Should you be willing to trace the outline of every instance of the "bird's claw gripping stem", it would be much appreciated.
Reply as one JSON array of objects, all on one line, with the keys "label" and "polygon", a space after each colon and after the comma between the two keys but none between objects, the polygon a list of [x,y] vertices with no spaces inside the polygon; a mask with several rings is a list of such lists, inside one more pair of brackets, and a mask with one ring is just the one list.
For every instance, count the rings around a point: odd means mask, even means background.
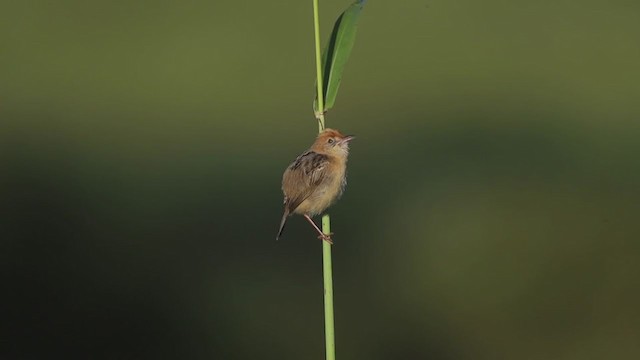
[{"label": "bird's claw gripping stem", "polygon": [[318,239],[323,240],[328,242],[328,243],[333,245],[333,242],[331,237],[333,234],[334,233],[324,234],[324,233],[320,235],[319,234]]}]

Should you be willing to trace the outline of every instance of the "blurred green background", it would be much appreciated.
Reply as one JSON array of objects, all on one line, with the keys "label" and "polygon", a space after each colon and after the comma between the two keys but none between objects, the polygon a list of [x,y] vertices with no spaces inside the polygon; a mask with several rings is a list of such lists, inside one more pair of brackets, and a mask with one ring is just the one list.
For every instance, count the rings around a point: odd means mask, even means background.
[{"label": "blurred green background", "polygon": [[[282,211],[281,174],[285,167],[312,142],[317,128],[312,112],[314,65],[311,1],[175,1],[7,1],[0,4],[0,263],[2,277],[0,359],[88,358],[92,359],[322,359],[324,355],[320,243],[301,217],[292,218],[280,242],[274,240]],[[364,8],[356,44],[335,107],[327,116],[328,125],[358,136],[351,149],[348,191],[332,211],[337,353],[339,359],[640,359],[640,253],[638,217],[640,213],[640,3],[636,1],[371,1]],[[348,1],[320,1],[323,39]]]}]

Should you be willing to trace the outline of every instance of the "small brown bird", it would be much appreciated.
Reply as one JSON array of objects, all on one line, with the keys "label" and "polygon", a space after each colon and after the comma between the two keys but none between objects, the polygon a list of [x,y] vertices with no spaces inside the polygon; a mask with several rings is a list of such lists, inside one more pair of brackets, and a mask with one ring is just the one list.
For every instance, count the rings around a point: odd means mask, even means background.
[{"label": "small brown bird", "polygon": [[284,211],[276,241],[280,238],[285,226],[288,217],[292,214],[301,214],[306,218],[320,235],[319,238],[332,244],[330,235],[324,234],[313,221],[312,217],[320,214],[335,202],[343,193],[346,183],[346,166],[349,150],[349,142],[356,137],[350,135],[346,136],[334,129],[326,129],[319,134],[311,148],[296,158],[283,173],[282,188],[284,195]]}]

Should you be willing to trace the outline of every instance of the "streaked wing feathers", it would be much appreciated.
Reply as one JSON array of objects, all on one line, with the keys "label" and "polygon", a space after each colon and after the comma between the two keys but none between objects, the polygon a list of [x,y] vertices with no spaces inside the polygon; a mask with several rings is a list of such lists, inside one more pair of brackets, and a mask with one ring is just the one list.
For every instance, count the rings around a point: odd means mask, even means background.
[{"label": "streaked wing feathers", "polygon": [[283,176],[282,189],[285,195],[285,204],[292,213],[304,200],[310,196],[326,176],[325,177],[329,160],[328,156],[311,151],[307,151],[296,158],[296,159],[286,170]]}]

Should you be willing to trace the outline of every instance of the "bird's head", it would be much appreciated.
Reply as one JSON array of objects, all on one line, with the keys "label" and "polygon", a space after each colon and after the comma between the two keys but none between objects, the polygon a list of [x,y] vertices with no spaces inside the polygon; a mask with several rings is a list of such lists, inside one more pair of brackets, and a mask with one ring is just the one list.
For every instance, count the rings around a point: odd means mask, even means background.
[{"label": "bird's head", "polygon": [[334,156],[347,157],[349,150],[349,142],[356,137],[351,135],[344,135],[338,131],[333,129],[326,129],[320,132],[313,145],[311,150],[321,153]]}]

